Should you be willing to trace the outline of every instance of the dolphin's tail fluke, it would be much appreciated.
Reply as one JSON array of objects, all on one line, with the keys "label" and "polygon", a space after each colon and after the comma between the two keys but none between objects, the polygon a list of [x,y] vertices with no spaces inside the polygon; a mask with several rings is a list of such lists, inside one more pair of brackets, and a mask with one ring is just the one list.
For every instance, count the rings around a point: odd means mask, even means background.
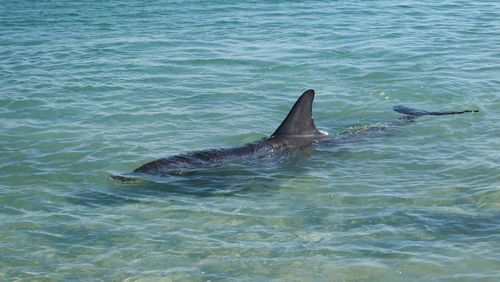
[{"label": "dolphin's tail fluke", "polygon": [[459,111],[439,112],[430,112],[411,108],[400,105],[393,106],[393,110],[399,113],[401,113],[411,117],[416,117],[426,115],[448,115],[455,114],[472,113],[476,113],[480,111],[478,110],[465,110]]}]

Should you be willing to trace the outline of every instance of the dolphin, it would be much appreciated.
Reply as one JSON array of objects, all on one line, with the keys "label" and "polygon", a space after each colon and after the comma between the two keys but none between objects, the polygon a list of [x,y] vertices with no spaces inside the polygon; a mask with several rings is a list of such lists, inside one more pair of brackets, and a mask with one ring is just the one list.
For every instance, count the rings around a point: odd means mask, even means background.
[{"label": "dolphin", "polygon": [[[110,175],[109,179],[121,183],[137,183],[142,182],[141,175],[181,175],[188,174],[197,168],[208,167],[230,161],[246,155],[263,154],[304,148],[334,135],[317,129],[312,116],[312,104],[314,99],[315,93],[313,89],[309,89],[300,96],[286,117],[270,137],[259,140],[236,147],[229,148],[211,149],[181,154],[159,159],[145,164],[141,166],[129,173],[122,175]],[[400,119],[406,122],[410,121],[419,116],[426,115],[436,115],[459,114],[470,112],[479,112],[476,110],[467,110],[456,112],[431,112],[414,109],[399,105],[392,108],[397,112],[405,115]]]}]

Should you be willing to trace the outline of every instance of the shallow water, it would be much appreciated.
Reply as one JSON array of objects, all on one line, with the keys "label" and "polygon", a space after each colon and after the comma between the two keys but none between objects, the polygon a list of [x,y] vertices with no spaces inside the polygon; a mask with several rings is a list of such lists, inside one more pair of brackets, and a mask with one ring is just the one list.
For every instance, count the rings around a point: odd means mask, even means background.
[{"label": "shallow water", "polygon": [[[447,1],[440,3],[379,1],[344,3],[276,1],[235,3],[227,1],[50,1],[1,1],[0,24],[0,279],[92,279],[203,280],[226,279],[257,280],[443,280],[500,280],[500,219],[499,115],[500,104],[500,5],[495,1]],[[421,118],[407,125],[297,152],[246,159],[187,177],[160,177],[158,182],[124,186],[107,180],[109,174],[127,172],[157,158],[201,149],[236,146],[268,136],[274,131],[300,94],[311,87],[317,90],[313,113],[318,128],[332,133],[349,131],[399,118],[391,107],[400,104],[428,110],[479,109],[481,113]]]}]

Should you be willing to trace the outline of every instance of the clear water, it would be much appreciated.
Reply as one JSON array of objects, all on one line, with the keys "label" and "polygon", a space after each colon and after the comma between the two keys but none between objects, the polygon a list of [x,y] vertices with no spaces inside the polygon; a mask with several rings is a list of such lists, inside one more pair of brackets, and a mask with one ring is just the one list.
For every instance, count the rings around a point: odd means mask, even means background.
[{"label": "clear water", "polygon": [[[496,1],[251,1],[239,3],[228,1],[3,1],[0,13],[0,280],[24,279],[71,280],[77,279],[214,280],[222,279],[261,280],[477,280],[500,280],[500,110],[500,4]],[[391,106],[399,104],[430,110],[480,109],[479,114],[419,118],[416,122],[379,134],[356,137],[348,142],[319,146],[315,149],[247,160],[190,177],[165,177],[162,184],[121,185],[107,180],[109,174],[130,171],[146,162],[174,154],[203,149],[236,146],[265,137],[274,131],[299,95],[310,87],[316,89],[314,116],[318,129],[338,132],[398,119]]]}]

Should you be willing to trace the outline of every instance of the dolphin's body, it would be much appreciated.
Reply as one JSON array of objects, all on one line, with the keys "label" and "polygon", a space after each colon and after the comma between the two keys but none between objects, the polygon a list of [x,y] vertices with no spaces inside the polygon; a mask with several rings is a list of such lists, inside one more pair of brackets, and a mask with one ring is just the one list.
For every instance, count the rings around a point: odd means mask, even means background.
[{"label": "dolphin's body", "polygon": [[[211,149],[172,156],[147,163],[124,176],[116,175],[111,175],[110,179],[122,183],[129,183],[140,182],[141,180],[137,178],[144,174],[155,175],[180,175],[188,173],[194,169],[225,162],[240,157],[247,155],[261,153],[265,154],[270,152],[304,148],[314,143],[331,136],[328,132],[319,131],[316,127],[312,118],[312,105],[315,91],[311,89],[304,92],[299,98],[281,124],[272,135],[268,138],[252,142],[238,147],[215,149]],[[477,110],[467,110],[459,112],[430,112],[408,108],[401,106],[395,106],[394,110],[405,115],[402,120],[408,121],[418,116],[429,115],[459,114],[467,112],[477,112]]]}]

